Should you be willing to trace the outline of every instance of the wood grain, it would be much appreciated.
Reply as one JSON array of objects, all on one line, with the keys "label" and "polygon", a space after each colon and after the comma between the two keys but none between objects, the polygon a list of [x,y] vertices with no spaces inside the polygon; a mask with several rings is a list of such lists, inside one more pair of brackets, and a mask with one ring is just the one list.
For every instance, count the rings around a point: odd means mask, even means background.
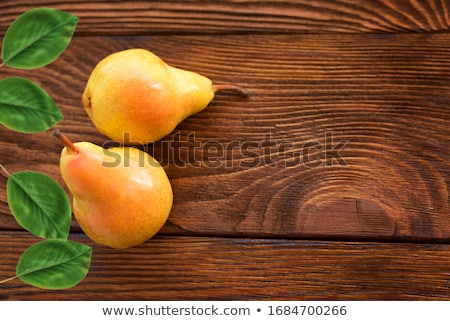
[{"label": "wood grain", "polygon": [[345,0],[335,1],[331,0],[251,1],[125,1],[56,1],[36,0],[32,1],[14,0],[8,0],[0,2],[0,31],[4,31],[11,22],[20,14],[29,9],[42,6],[48,6],[68,11],[80,17],[80,23],[77,29],[77,35],[113,35],[164,34],[270,33],[334,33],[338,32],[353,33],[367,32],[376,33],[384,32],[393,33],[416,32],[441,32],[449,30],[450,4],[445,0],[380,0],[374,1],[356,0]]},{"label": "wood grain", "polygon": [[[108,142],[91,124],[80,104],[82,90],[92,68],[104,56],[111,52],[132,47],[148,47],[171,64],[205,74],[217,82],[230,82],[243,86],[252,94],[248,100],[231,95],[219,95],[206,110],[188,119],[161,142],[141,147],[155,156],[165,167],[171,180],[175,195],[174,206],[166,232],[206,235],[378,239],[421,241],[448,241],[450,237],[449,196],[450,121],[449,96],[450,70],[450,36],[446,34],[429,35],[301,35],[277,36],[178,36],[110,38],[76,38],[58,62],[38,71],[22,73],[42,84],[57,102],[67,119],[57,126],[75,141],[88,140],[101,145]],[[2,161],[11,172],[27,169],[43,171],[62,183],[58,171],[60,145],[49,134],[23,135],[0,128]],[[17,229],[8,213],[5,197],[5,177],[0,180],[0,223],[2,229]],[[19,71],[2,68],[0,77],[23,74]]]},{"label": "wood grain", "polygon": [[[92,265],[88,277],[76,287],[61,291],[47,291],[31,287],[16,279],[0,286],[0,300],[330,300],[450,300],[450,197],[450,65],[449,2],[444,0],[395,0],[201,1],[9,1],[0,1],[0,37],[19,14],[34,7],[47,6],[65,10],[80,17],[75,36],[67,51],[53,64],[31,72],[0,67],[0,79],[10,76],[25,76],[42,85],[56,101],[66,119],[56,126],[75,141],[90,141],[107,147],[113,143],[97,132],[81,106],[81,93],[92,69],[100,59],[112,52],[135,47],[148,48],[172,65],[201,73],[218,83],[234,83],[250,91],[248,100],[231,94],[219,94],[206,110],[184,121],[159,143],[140,146],[162,162],[174,187],[174,206],[168,222],[158,236],[136,248],[119,251],[92,244],[74,222],[70,238],[94,246]],[[48,174],[62,184],[58,166],[61,145],[49,132],[25,136],[0,126],[0,161],[9,171],[36,170]],[[20,253],[38,240],[18,226],[10,214],[6,200],[6,176],[0,174],[0,280],[13,276]]]},{"label": "wood grain", "polygon": [[[446,300],[450,298],[449,272],[450,256],[450,245],[324,242],[291,240],[273,240],[205,237],[158,237],[138,247],[120,251],[94,246],[92,264],[87,278],[74,288],[60,291],[50,291],[33,288],[16,279],[0,286],[0,299],[7,300],[227,300],[271,299],[292,300]],[[0,261],[0,280],[14,275],[14,269],[21,252],[37,240],[18,232],[1,232],[2,253]],[[75,240],[88,243],[84,237],[75,236]]]}]

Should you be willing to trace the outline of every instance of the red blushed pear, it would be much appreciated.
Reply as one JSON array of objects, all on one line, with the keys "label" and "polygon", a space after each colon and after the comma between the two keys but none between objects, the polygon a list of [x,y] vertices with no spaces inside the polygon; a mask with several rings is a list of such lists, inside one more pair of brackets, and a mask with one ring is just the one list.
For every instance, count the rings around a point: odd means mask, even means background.
[{"label": "red blushed pear", "polygon": [[153,158],[148,154],[138,149],[130,147],[118,147],[106,149],[88,142],[81,142],[73,143],[64,135],[55,130],[54,135],[61,139],[65,145],[60,157],[60,169],[62,177],[73,196],[73,210],[75,218],[82,229],[94,242],[113,248],[127,248],[139,245],[155,235],[162,227],[167,220],[172,207],[173,197],[171,185],[163,167]]},{"label": "red blushed pear", "polygon": [[244,96],[248,94],[244,90],[232,85],[216,85],[208,78],[196,73],[170,66],[150,51],[143,49],[129,49],[111,54],[99,62],[90,75],[82,97],[83,106],[98,131],[118,142],[123,142],[125,134],[131,139],[131,143],[138,143],[143,144],[159,140],[174,130],[176,126],[186,118],[203,110],[211,101],[214,97],[216,92],[224,90],[234,90]]}]

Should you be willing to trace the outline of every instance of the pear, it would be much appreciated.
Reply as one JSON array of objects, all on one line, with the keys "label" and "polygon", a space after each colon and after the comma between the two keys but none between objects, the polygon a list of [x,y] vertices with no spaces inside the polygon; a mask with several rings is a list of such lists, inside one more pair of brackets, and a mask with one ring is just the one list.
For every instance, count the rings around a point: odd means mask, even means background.
[{"label": "pear", "polygon": [[73,143],[64,135],[55,130],[54,135],[58,137],[64,142],[65,146],[61,153],[60,162],[60,169],[61,175],[73,197],[73,213],[81,229],[96,243],[118,249],[128,248],[141,244],[156,234],[162,227],[168,218],[172,206],[173,196],[171,185],[164,169],[153,157],[141,150],[131,147],[117,147],[106,149],[88,142],[81,142]]},{"label": "pear", "polygon": [[234,90],[244,96],[248,95],[246,91],[238,87],[227,84],[214,85],[210,79],[197,73],[170,66],[150,51],[143,49],[136,48],[112,53],[99,62],[92,71],[82,95],[82,103],[88,115],[99,132],[116,141],[128,144],[145,144],[159,140],[174,130],[176,126],[186,118],[203,110],[211,101],[214,97],[216,92],[223,90]]}]

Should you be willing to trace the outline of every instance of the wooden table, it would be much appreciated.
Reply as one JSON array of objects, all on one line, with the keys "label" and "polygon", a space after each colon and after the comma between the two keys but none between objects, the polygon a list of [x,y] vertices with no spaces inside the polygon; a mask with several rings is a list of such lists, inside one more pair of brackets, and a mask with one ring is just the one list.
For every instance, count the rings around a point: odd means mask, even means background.
[{"label": "wooden table", "polygon": [[[81,284],[64,291],[49,291],[33,288],[16,279],[0,286],[0,300],[153,300],[266,299],[299,300],[450,299],[450,224],[449,195],[450,173],[450,2],[443,0],[412,1],[314,0],[282,1],[80,1],[72,2],[6,0],[0,3],[0,28],[2,35],[13,19],[26,10],[40,6],[53,6],[81,17],[72,44],[55,63],[36,71],[24,72],[1,67],[0,76],[25,76],[41,84],[55,100],[66,118],[56,126],[75,141],[89,141],[101,145],[109,140],[96,131],[81,106],[81,93],[92,69],[101,58],[115,51],[136,47],[148,48],[172,65],[202,73],[218,83],[233,83],[250,91],[248,100],[228,93],[218,95],[206,110],[182,122],[175,131],[160,142],[145,147],[164,165],[174,189],[174,205],[168,222],[156,237],[130,250],[113,250],[91,243],[74,223],[71,238],[94,246],[91,272]],[[1,163],[11,172],[26,170],[42,171],[62,183],[58,166],[61,144],[48,133],[25,135],[0,128]],[[5,191],[6,177],[0,176],[0,280],[14,275],[18,256],[37,239],[21,229],[12,218],[7,205]]]}]

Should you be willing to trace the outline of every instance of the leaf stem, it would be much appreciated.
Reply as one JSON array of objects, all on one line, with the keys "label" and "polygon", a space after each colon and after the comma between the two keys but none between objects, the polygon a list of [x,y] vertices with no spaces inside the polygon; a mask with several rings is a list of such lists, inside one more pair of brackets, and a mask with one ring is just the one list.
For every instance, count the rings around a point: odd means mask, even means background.
[{"label": "leaf stem", "polygon": [[0,164],[0,168],[8,177],[11,176],[11,175],[2,164]]},{"label": "leaf stem", "polygon": [[15,276],[2,280],[0,280],[0,284],[6,283],[19,277],[17,276],[19,275],[15,275]]}]

